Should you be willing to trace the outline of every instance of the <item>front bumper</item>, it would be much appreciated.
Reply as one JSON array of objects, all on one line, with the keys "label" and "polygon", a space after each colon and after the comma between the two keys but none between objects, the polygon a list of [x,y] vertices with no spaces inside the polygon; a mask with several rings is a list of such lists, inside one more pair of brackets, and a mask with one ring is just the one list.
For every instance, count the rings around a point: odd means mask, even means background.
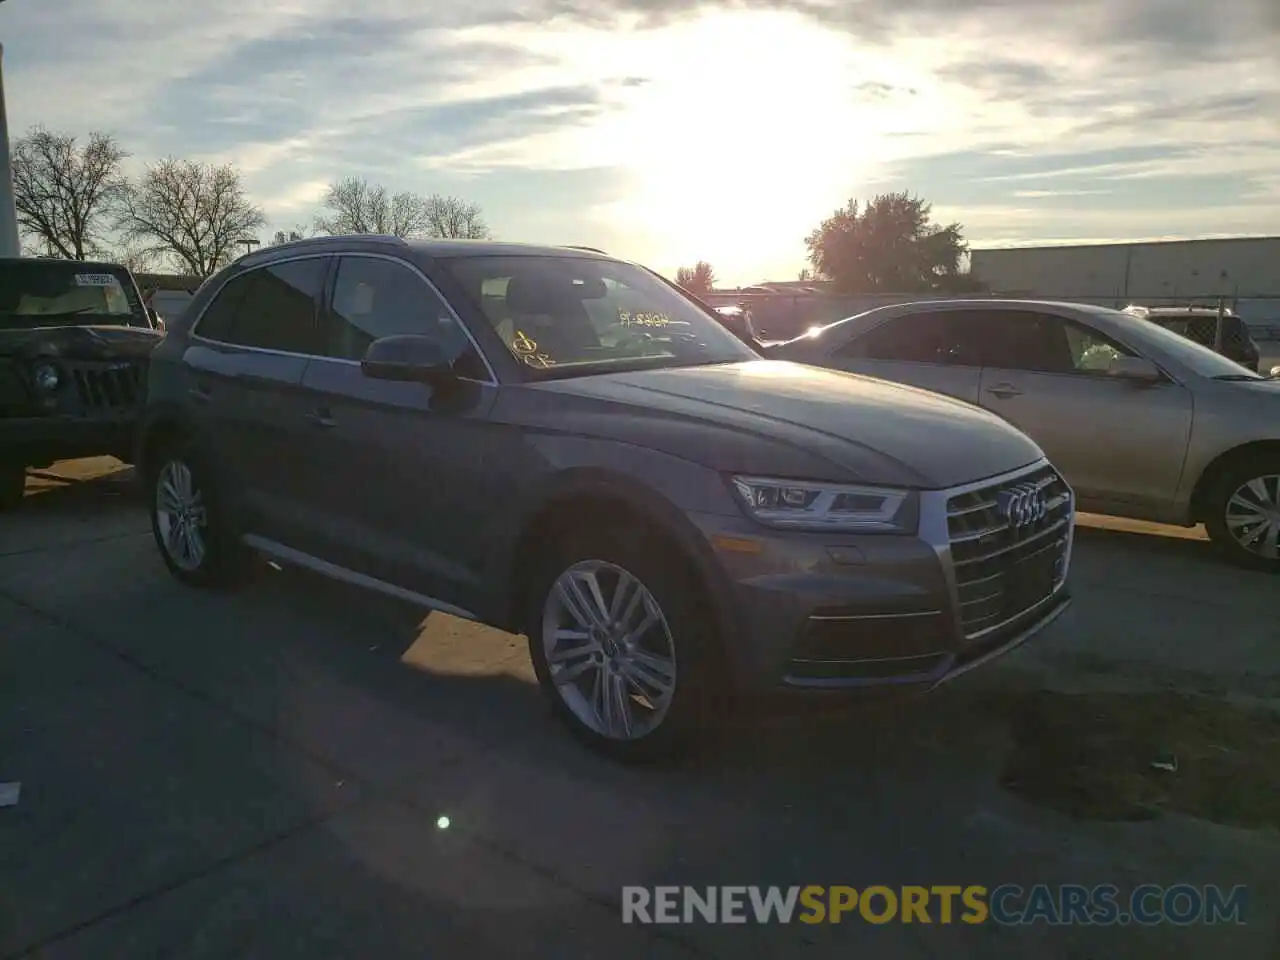
[{"label": "front bumper", "polygon": [[[1021,645],[1060,616],[1071,601],[1067,583],[1074,530],[1074,497],[1061,478],[1045,462],[953,490],[927,492],[922,496],[920,529],[916,536],[801,534],[767,529],[747,519],[705,515],[693,517],[719,559],[726,595],[719,606],[728,616],[726,644],[738,686],[749,689],[852,690],[874,688],[931,688],[966,673]],[[995,487],[1051,477],[1058,492],[1059,512],[1006,548],[998,537],[959,530],[954,512],[975,513]],[[1027,571],[1037,571],[1036,588],[1028,593]]]}]

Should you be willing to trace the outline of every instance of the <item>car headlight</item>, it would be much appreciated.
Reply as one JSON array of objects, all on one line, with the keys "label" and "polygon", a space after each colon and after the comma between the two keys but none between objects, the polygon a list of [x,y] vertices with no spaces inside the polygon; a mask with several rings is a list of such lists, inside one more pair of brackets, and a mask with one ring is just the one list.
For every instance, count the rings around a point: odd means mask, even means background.
[{"label": "car headlight", "polygon": [[876,533],[915,533],[918,520],[918,499],[911,491],[892,488],[741,476],[734,476],[731,483],[748,513],[758,521],[770,526],[797,529]]},{"label": "car headlight", "polygon": [[42,392],[51,393],[57,389],[61,381],[57,368],[49,364],[44,364],[39,366],[34,370],[33,377],[35,384]]}]

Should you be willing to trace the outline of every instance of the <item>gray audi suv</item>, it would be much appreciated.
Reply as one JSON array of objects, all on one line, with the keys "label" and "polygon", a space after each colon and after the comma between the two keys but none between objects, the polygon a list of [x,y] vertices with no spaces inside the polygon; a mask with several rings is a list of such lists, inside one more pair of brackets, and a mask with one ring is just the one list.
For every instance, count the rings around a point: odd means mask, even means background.
[{"label": "gray audi suv", "polygon": [[860,376],[763,359],[704,307],[652,271],[588,250],[463,241],[414,242],[366,236],[309,239],[250,253],[208,280],[153,354],[136,461],[148,489],[154,537],[169,571],[191,586],[225,586],[240,580],[253,553],[527,637],[536,674],[555,712],[588,744],[625,759],[657,755],[684,743],[743,691],[930,689],[1016,646],[1055,619],[1065,607],[1074,518],[1073,493],[1033,441],[995,415],[939,395]]}]

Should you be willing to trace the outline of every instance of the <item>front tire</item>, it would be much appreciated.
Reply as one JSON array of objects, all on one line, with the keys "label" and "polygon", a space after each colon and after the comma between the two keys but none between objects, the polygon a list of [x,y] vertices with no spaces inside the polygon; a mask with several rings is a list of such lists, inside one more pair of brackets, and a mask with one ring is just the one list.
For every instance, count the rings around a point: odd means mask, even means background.
[{"label": "front tire", "polygon": [[1209,511],[1206,526],[1211,539],[1228,560],[1245,568],[1280,574],[1280,456],[1258,458],[1230,467],[1213,483],[1208,500]]},{"label": "front tire", "polygon": [[714,630],[700,609],[693,572],[677,553],[636,527],[621,526],[574,532],[549,552],[539,567],[525,620],[532,661],[541,687],[556,716],[588,747],[626,763],[671,757],[687,749],[710,724],[724,683],[723,662]]},{"label": "front tire", "polygon": [[239,583],[244,571],[244,553],[235,540],[234,530],[215,485],[212,473],[189,444],[179,443],[165,448],[154,459],[148,477],[150,517],[153,535],[165,565],[175,578],[187,585],[204,588],[221,588]]},{"label": "front tire", "polygon": [[0,510],[12,509],[20,505],[24,496],[26,475],[26,467],[21,464],[0,464]]}]

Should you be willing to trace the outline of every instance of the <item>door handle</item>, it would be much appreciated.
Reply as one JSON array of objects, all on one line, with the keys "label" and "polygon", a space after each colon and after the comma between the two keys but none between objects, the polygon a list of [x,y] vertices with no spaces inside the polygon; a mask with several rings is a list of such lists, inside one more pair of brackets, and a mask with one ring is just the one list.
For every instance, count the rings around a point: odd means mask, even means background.
[{"label": "door handle", "polygon": [[198,403],[206,403],[210,401],[212,397],[211,389],[207,383],[202,382],[198,382],[188,389],[189,396]]},{"label": "door handle", "polygon": [[1022,392],[1011,384],[1004,383],[989,387],[986,391],[1000,399],[1007,399],[1021,395]]},{"label": "door handle", "polygon": [[331,412],[326,408],[321,408],[310,412],[306,416],[308,421],[314,426],[320,429],[330,429],[336,426],[336,421],[332,416]]}]

